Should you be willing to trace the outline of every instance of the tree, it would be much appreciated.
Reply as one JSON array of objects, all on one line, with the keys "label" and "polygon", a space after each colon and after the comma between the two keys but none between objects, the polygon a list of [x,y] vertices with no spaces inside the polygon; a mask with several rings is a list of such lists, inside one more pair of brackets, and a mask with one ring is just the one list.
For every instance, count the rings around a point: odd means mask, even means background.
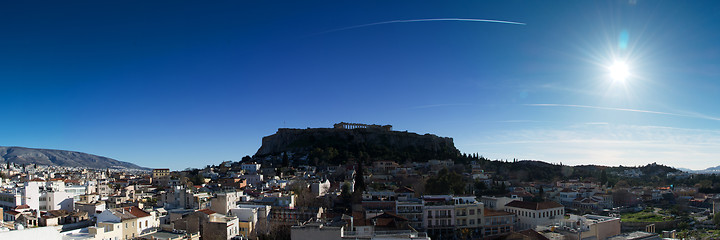
[{"label": "tree", "polygon": [[288,155],[284,152],[282,154],[282,167],[288,167],[289,165],[289,159]]},{"label": "tree", "polygon": [[364,171],[363,167],[362,160],[358,160],[356,169],[355,178],[355,183],[354,190],[355,192],[359,192],[360,196],[366,189],[366,186],[364,180]]},{"label": "tree", "polygon": [[543,202],[545,199],[545,195],[544,188],[541,186],[539,190],[538,195],[536,197],[538,201],[539,202]]},{"label": "tree", "polygon": [[241,162],[246,163],[251,161],[253,159],[248,155],[244,156],[241,160]]},{"label": "tree", "polygon": [[602,185],[607,183],[608,181],[608,179],[607,174],[605,169],[604,168],[601,172],[600,179],[600,184]]},{"label": "tree", "polygon": [[295,182],[288,187],[291,189],[296,197],[295,206],[298,207],[314,207],[319,206],[319,202],[320,203],[310,190],[308,183],[304,180],[300,180]]},{"label": "tree", "polygon": [[716,213],[715,214],[713,217],[713,222],[716,226],[720,226],[720,212]]},{"label": "tree", "polygon": [[461,194],[465,193],[465,189],[466,185],[462,175],[444,168],[445,169],[440,170],[437,176],[429,178],[426,182],[426,191],[430,194]]},{"label": "tree", "polygon": [[290,225],[285,225],[278,222],[271,221],[268,219],[258,220],[254,233],[251,233],[250,239],[270,240],[281,239],[290,239]]},{"label": "tree", "polygon": [[341,189],[341,193],[340,195],[343,200],[343,202],[347,202],[350,201],[351,195],[350,188],[350,184],[348,183],[346,183],[342,185]]}]

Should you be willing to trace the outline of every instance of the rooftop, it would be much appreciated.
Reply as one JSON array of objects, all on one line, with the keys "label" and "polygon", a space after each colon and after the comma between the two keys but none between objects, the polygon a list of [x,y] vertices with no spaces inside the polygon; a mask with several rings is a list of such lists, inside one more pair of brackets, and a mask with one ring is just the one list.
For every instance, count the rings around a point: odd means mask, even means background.
[{"label": "rooftop", "polygon": [[526,209],[533,210],[541,210],[555,208],[563,208],[564,206],[558,203],[553,201],[539,202],[535,202],[521,201],[515,200],[505,205],[508,207],[513,207]]}]

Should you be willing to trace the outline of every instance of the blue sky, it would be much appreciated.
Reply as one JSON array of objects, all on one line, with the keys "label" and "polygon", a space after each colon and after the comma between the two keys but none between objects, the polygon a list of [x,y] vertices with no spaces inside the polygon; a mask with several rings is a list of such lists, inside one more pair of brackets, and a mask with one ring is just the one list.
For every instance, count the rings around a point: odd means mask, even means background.
[{"label": "blue sky", "polygon": [[[406,1],[215,1],[208,3],[181,1],[140,1],[6,2],[0,3],[0,103],[2,107],[0,145],[73,150],[105,156],[146,166],[179,169],[203,166],[254,154],[264,136],[272,134],[280,127],[329,127],[340,121],[394,125],[394,129],[453,137],[459,150],[496,159],[533,159],[566,164],[641,165],[655,163],[697,169],[719,165],[720,147],[720,31],[715,31],[720,20],[720,5],[714,1],[560,1],[428,2]],[[438,18],[488,19],[521,22],[527,25],[460,21],[407,22],[350,27],[389,21]],[[631,76],[624,81],[613,81],[607,68],[617,61],[626,62]],[[623,33],[627,38],[626,47],[620,47]]]}]

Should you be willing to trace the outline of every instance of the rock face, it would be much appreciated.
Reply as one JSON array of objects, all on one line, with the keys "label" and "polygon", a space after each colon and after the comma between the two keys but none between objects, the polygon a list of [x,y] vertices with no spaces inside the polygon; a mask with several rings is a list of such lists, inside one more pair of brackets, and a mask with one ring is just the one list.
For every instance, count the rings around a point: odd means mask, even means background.
[{"label": "rock face", "polygon": [[5,163],[9,162],[16,164],[31,164],[55,166],[74,167],[83,167],[101,169],[109,168],[120,169],[124,168],[135,169],[145,169],[134,164],[100,156],[79,152],[59,150],[26,148],[22,147],[0,147],[0,162]]},{"label": "rock face", "polygon": [[363,152],[367,153],[372,157],[381,157],[389,155],[406,157],[416,161],[420,161],[432,159],[444,159],[458,157],[459,151],[455,148],[452,137],[440,137],[430,134],[421,135],[414,133],[368,128],[349,129],[335,128],[289,129],[280,128],[275,134],[263,138],[261,146],[255,156],[259,157],[280,154],[284,152],[291,152],[296,154],[305,155],[314,149],[333,148],[341,152],[346,151],[354,153]]}]

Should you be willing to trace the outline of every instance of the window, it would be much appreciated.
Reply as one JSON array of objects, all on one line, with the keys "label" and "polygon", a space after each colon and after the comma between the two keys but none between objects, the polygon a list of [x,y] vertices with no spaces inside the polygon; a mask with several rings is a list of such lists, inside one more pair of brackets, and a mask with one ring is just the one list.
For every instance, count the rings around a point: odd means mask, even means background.
[{"label": "window", "polygon": [[475,214],[475,210],[474,209],[470,209],[469,211],[469,215],[474,215]]}]

